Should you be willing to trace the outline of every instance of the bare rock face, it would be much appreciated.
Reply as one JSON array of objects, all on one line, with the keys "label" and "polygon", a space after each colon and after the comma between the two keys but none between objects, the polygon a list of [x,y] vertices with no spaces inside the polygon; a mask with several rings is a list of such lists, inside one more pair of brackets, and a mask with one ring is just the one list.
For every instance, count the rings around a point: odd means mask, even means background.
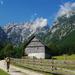
[{"label": "bare rock face", "polygon": [[42,18],[38,18],[32,22],[27,22],[20,24],[12,23],[14,24],[9,24],[3,27],[4,30],[7,35],[7,38],[14,44],[18,44],[25,41],[26,39],[27,41],[29,37],[34,34],[39,34],[37,33],[41,32],[45,33],[46,31],[47,28],[48,30],[47,19]]}]

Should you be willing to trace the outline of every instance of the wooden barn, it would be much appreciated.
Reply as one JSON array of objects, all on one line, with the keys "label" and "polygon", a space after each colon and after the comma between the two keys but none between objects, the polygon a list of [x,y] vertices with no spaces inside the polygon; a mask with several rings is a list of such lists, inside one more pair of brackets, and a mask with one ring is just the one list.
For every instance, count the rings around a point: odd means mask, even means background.
[{"label": "wooden barn", "polygon": [[44,46],[44,42],[43,44],[36,36],[33,36],[29,41],[25,50],[25,53],[29,56],[27,57],[33,58],[34,57],[40,59],[40,58],[45,59],[46,58],[50,58],[50,54],[49,49],[45,44]]}]

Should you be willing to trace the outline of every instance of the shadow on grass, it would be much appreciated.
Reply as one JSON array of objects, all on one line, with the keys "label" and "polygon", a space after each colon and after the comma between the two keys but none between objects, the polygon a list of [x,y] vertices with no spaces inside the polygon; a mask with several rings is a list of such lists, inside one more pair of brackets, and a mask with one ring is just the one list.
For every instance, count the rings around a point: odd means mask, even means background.
[{"label": "shadow on grass", "polygon": [[53,75],[61,75],[59,74],[54,74],[53,72]]}]

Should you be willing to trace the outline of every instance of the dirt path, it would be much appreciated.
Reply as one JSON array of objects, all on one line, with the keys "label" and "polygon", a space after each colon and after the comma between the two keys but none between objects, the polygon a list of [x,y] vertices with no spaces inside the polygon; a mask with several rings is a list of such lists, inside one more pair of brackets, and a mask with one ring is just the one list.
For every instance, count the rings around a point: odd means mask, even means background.
[{"label": "dirt path", "polygon": [[[44,75],[42,74],[41,74],[37,72],[32,71],[25,69],[19,68],[12,65],[10,65],[10,71],[8,73],[11,75]],[[0,68],[7,72],[6,67],[6,65],[5,60],[1,60],[3,61],[0,61]]]}]

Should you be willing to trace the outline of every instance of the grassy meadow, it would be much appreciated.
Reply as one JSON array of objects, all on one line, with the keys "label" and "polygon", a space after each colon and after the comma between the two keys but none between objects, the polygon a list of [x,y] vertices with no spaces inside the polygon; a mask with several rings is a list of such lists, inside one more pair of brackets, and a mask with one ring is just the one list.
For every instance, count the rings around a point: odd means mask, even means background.
[{"label": "grassy meadow", "polygon": [[0,75],[10,75],[8,74],[2,70],[0,68]]},{"label": "grassy meadow", "polygon": [[[21,68],[26,68],[32,70],[41,72],[46,73],[46,75],[60,75],[63,74],[63,75],[68,73],[71,73],[63,70],[63,69],[68,69],[68,70],[75,70],[75,61],[71,58],[73,61],[72,61],[68,59],[68,60],[66,60],[64,61],[64,57],[62,55],[60,59],[59,58],[57,60],[51,60],[51,59],[12,59],[12,63],[13,63],[13,65],[21,67]],[[74,55],[71,56],[69,57],[73,57]],[[59,55],[58,57],[60,57]],[[60,68],[59,70],[58,68]],[[53,68],[52,67],[53,66]],[[63,58],[63,59],[62,59]],[[60,59],[61,59],[61,60]],[[53,69],[53,70],[52,70]]]},{"label": "grassy meadow", "polygon": [[71,54],[73,55],[67,55],[57,56],[51,57],[57,60],[75,60],[75,54]]}]

